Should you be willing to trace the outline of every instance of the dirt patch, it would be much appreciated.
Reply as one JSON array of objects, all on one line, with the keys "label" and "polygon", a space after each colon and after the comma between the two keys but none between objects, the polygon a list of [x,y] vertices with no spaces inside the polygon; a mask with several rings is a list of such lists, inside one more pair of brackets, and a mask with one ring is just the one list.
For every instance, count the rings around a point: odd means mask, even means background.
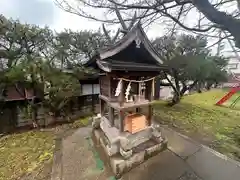
[{"label": "dirt patch", "polygon": [[38,169],[34,171],[30,174],[26,175],[19,179],[22,180],[51,180],[52,165],[52,161],[48,162],[46,162]]}]

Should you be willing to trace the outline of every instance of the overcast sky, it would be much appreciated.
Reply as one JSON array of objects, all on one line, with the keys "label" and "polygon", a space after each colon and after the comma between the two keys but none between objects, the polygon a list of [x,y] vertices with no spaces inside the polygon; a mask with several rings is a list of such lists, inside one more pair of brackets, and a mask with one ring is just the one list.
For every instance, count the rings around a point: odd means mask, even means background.
[{"label": "overcast sky", "polygon": [[[76,15],[71,14],[64,11],[59,8],[54,4],[54,0],[0,0],[0,13],[9,18],[18,19],[22,22],[24,22],[32,24],[36,24],[42,26],[48,25],[52,29],[59,31],[63,30],[65,28],[75,30],[96,30],[101,27],[101,23],[82,18]],[[162,32],[161,27],[151,28],[147,33],[150,39]]]},{"label": "overcast sky", "polygon": [[95,22],[90,22],[87,20],[63,11],[57,7],[56,6],[53,1],[54,0],[0,0],[0,13],[7,17],[11,17],[14,19],[18,19],[22,22],[24,22],[32,24],[37,24],[41,26],[47,25],[53,29],[55,29],[58,31],[62,30],[65,28],[69,28],[74,30],[87,29],[97,29],[99,25]]}]

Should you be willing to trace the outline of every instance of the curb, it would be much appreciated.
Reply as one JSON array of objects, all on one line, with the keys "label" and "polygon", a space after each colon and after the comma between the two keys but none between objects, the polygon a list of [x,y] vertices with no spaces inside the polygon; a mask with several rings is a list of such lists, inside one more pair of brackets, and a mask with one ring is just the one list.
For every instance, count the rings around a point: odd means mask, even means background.
[{"label": "curb", "polygon": [[159,126],[161,127],[168,130],[173,132],[174,133],[178,135],[186,140],[187,140],[195,144],[200,146],[200,148],[204,148],[206,151],[210,152],[216,156],[222,159],[230,162],[236,165],[240,168],[240,162],[237,161],[228,157],[225,155],[207,146],[199,143],[191,138],[176,131],[175,131],[167,126],[161,125]]}]

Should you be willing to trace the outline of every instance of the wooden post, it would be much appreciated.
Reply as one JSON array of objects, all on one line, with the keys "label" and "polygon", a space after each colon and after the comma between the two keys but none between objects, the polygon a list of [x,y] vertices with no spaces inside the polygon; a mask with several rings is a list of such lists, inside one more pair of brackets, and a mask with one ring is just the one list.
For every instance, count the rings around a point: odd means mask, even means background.
[{"label": "wooden post", "polygon": [[152,122],[152,116],[153,110],[152,112],[152,107],[150,104],[148,107],[148,119],[147,117],[148,121],[149,124],[147,125],[151,126]]},{"label": "wooden post", "polygon": [[124,112],[120,110],[119,113],[119,121],[120,129],[119,127],[121,133],[122,132],[124,131]]},{"label": "wooden post", "polygon": [[110,121],[111,126],[114,126],[114,109],[113,108],[109,106],[108,109],[109,107],[109,113],[108,111],[109,119],[109,123]]},{"label": "wooden post", "polygon": [[99,103],[100,107],[100,112],[101,116],[103,116],[104,108],[104,101],[100,98],[99,97],[100,105]]},{"label": "wooden post", "polygon": [[152,91],[152,86],[151,88],[152,84],[151,81],[147,81],[146,84],[145,95],[147,100],[151,101]]},{"label": "wooden post", "polygon": [[139,113],[140,113],[140,108],[136,108],[136,112]]},{"label": "wooden post", "polygon": [[112,84],[112,79],[111,75],[107,74],[108,79],[109,83],[107,84],[109,84],[108,91],[108,97],[111,102],[112,96],[111,90]]},{"label": "wooden post", "polygon": [[155,79],[155,93],[154,97],[155,95],[154,99],[157,100],[160,98],[160,92],[161,94],[160,89],[160,78],[158,77],[156,78]]},{"label": "wooden post", "polygon": [[102,86],[101,88],[102,84],[101,76],[99,76],[99,92],[100,90],[99,94],[102,95]]},{"label": "wooden post", "polygon": [[92,92],[91,96],[92,100],[92,109],[93,115],[95,112],[94,104],[95,106],[94,99],[94,85],[92,83]]}]

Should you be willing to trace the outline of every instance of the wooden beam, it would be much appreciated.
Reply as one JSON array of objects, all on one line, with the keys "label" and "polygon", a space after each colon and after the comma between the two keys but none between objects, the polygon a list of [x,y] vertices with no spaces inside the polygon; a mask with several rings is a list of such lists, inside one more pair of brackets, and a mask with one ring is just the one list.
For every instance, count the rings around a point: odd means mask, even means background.
[{"label": "wooden beam", "polygon": [[137,80],[135,79],[141,75],[142,77],[144,76],[148,77],[155,76],[159,75],[159,72],[141,72],[143,71],[139,72],[135,71],[127,72],[127,73],[124,71],[118,71],[110,73],[112,77],[116,78],[125,77],[123,78],[128,78],[132,76],[134,77],[131,77],[135,80]]}]

